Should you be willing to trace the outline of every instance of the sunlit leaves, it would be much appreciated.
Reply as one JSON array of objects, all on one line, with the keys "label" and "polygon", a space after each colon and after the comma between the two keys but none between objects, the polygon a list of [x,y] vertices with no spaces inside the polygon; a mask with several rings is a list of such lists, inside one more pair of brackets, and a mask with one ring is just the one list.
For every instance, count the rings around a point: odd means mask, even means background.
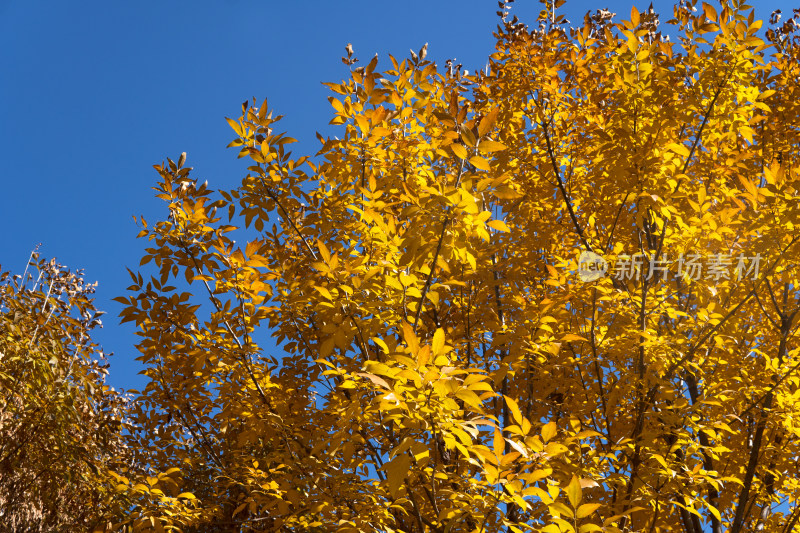
[{"label": "sunlit leaves", "polygon": [[97,283],[86,283],[81,271],[73,272],[56,262],[43,260],[34,252],[23,276],[0,272],[0,501],[4,530],[55,532],[70,530],[90,530],[100,527],[124,510],[124,501],[117,498],[115,472],[132,467],[132,457],[122,434],[128,428],[129,398],[107,386],[108,362],[100,347],[92,339],[104,313],[94,308],[93,297]]},{"label": "sunlit leaves", "polygon": [[[158,166],[157,196],[168,205],[168,218],[142,227],[149,246],[141,263],[152,275],[134,274],[122,317],[140,327],[139,349],[150,379],[139,416],[155,468],[180,468],[179,492],[139,504],[141,518],[200,530],[222,524],[302,531],[662,531],[737,530],[749,519],[772,531],[787,518],[779,502],[796,505],[798,436],[796,325],[798,232],[797,47],[785,32],[771,34],[782,55],[768,55],[752,13],[731,5],[676,5],[671,28],[679,44],[667,43],[654,12],[632,9],[628,21],[601,10],[569,29],[555,1],[532,29],[504,20],[487,71],[470,76],[427,60],[422,49],[409,59],[372,60],[329,88],[334,138],[322,137],[315,157],[293,156],[268,103],[243,105],[242,116],[229,120],[238,154],[248,165],[240,186],[218,194],[191,178],[185,157]],[[589,251],[607,262],[608,274],[582,281],[577,258]],[[123,485],[138,494],[154,495],[155,486],[139,479]],[[345,63],[352,67],[357,59],[349,46]]]}]

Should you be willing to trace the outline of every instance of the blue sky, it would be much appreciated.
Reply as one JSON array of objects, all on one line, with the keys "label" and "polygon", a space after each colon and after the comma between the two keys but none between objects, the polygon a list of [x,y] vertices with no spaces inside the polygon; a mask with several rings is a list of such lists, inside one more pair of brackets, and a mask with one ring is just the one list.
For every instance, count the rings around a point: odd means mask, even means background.
[{"label": "blue sky", "polygon": [[[241,180],[244,165],[226,145],[234,136],[223,117],[237,115],[244,99],[269,97],[269,107],[286,116],[281,126],[300,141],[294,153],[316,152],[315,131],[329,132],[330,107],[323,81],[340,81],[348,72],[340,60],[349,41],[362,61],[389,53],[402,58],[429,41],[428,58],[441,63],[453,57],[471,71],[483,66],[493,49],[497,4],[495,0],[375,2],[282,2],[241,0],[146,2],[45,2],[34,0],[0,0],[0,177],[2,181],[0,270],[22,271],[33,247],[42,242],[41,253],[71,267],[85,269],[87,279],[99,281],[96,304],[109,313],[96,339],[113,355],[110,383],[117,388],[142,387],[132,326],[118,324],[119,304],[110,300],[124,293],[129,281],[125,267],[137,268],[145,243],[134,238],[138,230],[131,215],[143,215],[150,221],[163,216],[164,207],[150,189],[157,176],[151,165],[186,151],[195,175],[215,189],[235,187]],[[577,23],[587,10],[606,7],[627,19],[632,3],[613,0],[601,3],[571,0],[561,10]],[[541,6],[537,1],[517,0],[513,10],[524,22],[533,22]],[[757,15],[765,20],[776,7],[790,13],[790,2],[757,0]],[[654,2],[664,23],[671,15],[671,2]],[[636,2],[642,11],[650,2]]]}]

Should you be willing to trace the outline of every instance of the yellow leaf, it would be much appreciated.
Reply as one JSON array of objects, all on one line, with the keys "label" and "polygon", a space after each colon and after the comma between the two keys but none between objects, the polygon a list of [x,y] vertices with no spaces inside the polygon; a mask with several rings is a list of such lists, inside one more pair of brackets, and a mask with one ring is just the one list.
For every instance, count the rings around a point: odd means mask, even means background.
[{"label": "yellow leaf", "polygon": [[383,351],[385,353],[389,353],[389,349],[387,345],[382,339],[377,337],[373,337],[372,339],[375,344],[379,346]]},{"label": "yellow leaf", "polygon": [[498,231],[505,232],[511,232],[507,225],[503,221],[499,220],[491,220],[486,225]]},{"label": "yellow leaf", "polygon": [[549,494],[539,487],[533,486],[526,490],[526,492],[537,497],[546,505],[552,504],[553,500],[550,494]]},{"label": "yellow leaf", "polygon": [[579,477],[574,475],[565,490],[565,492],[573,508],[577,508],[582,500],[582,490],[580,485],[580,481]]},{"label": "yellow leaf", "polygon": [[359,128],[361,129],[362,133],[367,133],[369,130],[369,124],[367,118],[362,115],[356,115],[354,118]]},{"label": "yellow leaf", "polygon": [[711,5],[707,3],[703,2],[702,7],[703,7],[703,11],[706,17],[711,21],[716,22],[718,18],[717,10]]},{"label": "yellow leaf", "polygon": [[506,145],[499,142],[489,140],[485,140],[480,143],[478,148],[481,152],[490,153],[500,151],[507,149]]},{"label": "yellow leaf", "polygon": [[489,171],[491,167],[487,161],[483,158],[479,156],[474,156],[469,159],[469,162],[479,170]]},{"label": "yellow leaf", "polygon": [[331,336],[322,342],[320,349],[320,355],[323,359],[328,356],[332,353],[333,349],[335,346],[335,337]]},{"label": "yellow leaf", "polygon": [[528,453],[527,451],[522,445],[515,441],[511,439],[506,439],[507,444],[509,445],[515,450],[522,456],[524,457],[528,457]]},{"label": "yellow leaf", "polygon": [[576,513],[577,518],[584,518],[594,513],[597,509],[601,507],[601,504],[593,503],[588,504],[584,504],[577,508],[577,515]]},{"label": "yellow leaf", "polygon": [[315,285],[314,288],[316,290],[324,297],[329,300],[333,301],[333,297],[326,287],[319,286]]},{"label": "yellow leaf", "polygon": [[416,359],[418,367],[424,367],[428,362],[430,357],[431,351],[431,347],[427,345],[420,347],[417,353],[417,357]]},{"label": "yellow leaf", "polygon": [[569,518],[573,518],[574,516],[573,510],[568,507],[564,504],[560,502],[554,502],[548,506],[551,513],[555,516],[565,516]]},{"label": "yellow leaf", "polygon": [[545,443],[552,439],[556,435],[557,431],[557,426],[556,422],[552,421],[543,426],[541,432],[542,439]]},{"label": "yellow leaf", "polygon": [[412,354],[417,354],[419,350],[419,342],[417,338],[412,325],[408,322],[404,322],[402,326],[403,332],[403,337]]},{"label": "yellow leaf", "polygon": [[504,396],[506,402],[511,412],[513,418],[517,425],[521,425],[523,420],[521,412],[517,403],[515,400],[507,396]]},{"label": "yellow leaf", "polygon": [[331,104],[335,110],[339,113],[344,113],[344,107],[341,101],[332,96],[328,98]]},{"label": "yellow leaf", "polygon": [[462,388],[456,391],[455,395],[464,402],[471,407],[477,410],[482,410],[482,403],[479,397],[471,390]]},{"label": "yellow leaf", "polygon": [[402,485],[409,470],[411,463],[411,458],[402,452],[389,462],[385,463],[383,467],[387,474],[386,480],[390,494],[394,497],[397,497],[399,489]]},{"label": "yellow leaf", "polygon": [[235,508],[235,509],[231,516],[234,517],[241,512],[247,507],[248,503],[249,502],[244,502]]},{"label": "yellow leaf", "polygon": [[495,429],[494,431],[493,444],[493,448],[495,453],[498,457],[502,457],[504,453],[505,445],[505,440],[499,430]]},{"label": "yellow leaf", "polygon": [[717,508],[711,505],[707,505],[708,510],[715,516],[718,521],[722,521],[721,515]]},{"label": "yellow leaf", "polygon": [[230,118],[226,118],[226,120],[234,131],[235,131],[237,135],[241,137],[243,134],[243,129],[241,125],[236,121]]},{"label": "yellow leaf", "polygon": [[737,175],[738,179],[744,186],[747,191],[756,199],[758,195],[758,190],[755,184],[745,177],[741,175]]},{"label": "yellow leaf", "polygon": [[367,378],[375,384],[388,390],[391,390],[391,388],[387,382],[383,379],[373,374],[367,373],[356,373],[356,375]]},{"label": "yellow leaf", "polygon": [[444,352],[445,341],[445,337],[443,328],[438,328],[435,333],[433,338],[432,345],[432,351],[435,356],[439,355]]},{"label": "yellow leaf", "polygon": [[568,449],[567,447],[561,444],[554,442],[549,442],[544,449],[544,453],[551,456],[556,456],[561,454],[567,451]]},{"label": "yellow leaf", "polygon": [[476,147],[476,141],[475,137],[473,133],[469,128],[463,127],[461,129],[462,139],[466,145],[472,148]]},{"label": "yellow leaf", "polygon": [[453,152],[458,158],[462,159],[466,159],[467,157],[467,152],[466,148],[462,145],[458,143],[453,143],[451,146]]},{"label": "yellow leaf", "polygon": [[479,137],[483,137],[490,131],[496,120],[499,113],[499,108],[494,108],[484,117],[481,120],[478,126],[478,133]]},{"label": "yellow leaf", "polygon": [[689,148],[682,144],[676,143],[672,143],[667,146],[667,149],[671,150],[680,155],[684,157],[688,157],[690,153]]},{"label": "yellow leaf", "polygon": [[331,257],[329,252],[327,248],[323,242],[321,241],[317,241],[318,248],[322,256],[325,263],[330,263],[330,259]]}]

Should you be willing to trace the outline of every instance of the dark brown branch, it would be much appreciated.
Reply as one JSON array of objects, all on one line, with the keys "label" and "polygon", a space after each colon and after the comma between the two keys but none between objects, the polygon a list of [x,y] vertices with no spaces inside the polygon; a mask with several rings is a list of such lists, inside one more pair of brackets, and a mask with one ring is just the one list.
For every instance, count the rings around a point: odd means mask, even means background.
[{"label": "dark brown branch", "polygon": [[[774,397],[772,389],[766,395],[762,404],[762,408],[752,443],[748,462],[743,483],[736,506],[736,512],[730,529],[730,533],[739,533],[743,529],[746,518],[745,507],[749,499],[753,480],[758,463],[769,411],[772,407]],[[790,327],[790,322],[784,318],[782,322],[781,337],[778,348],[778,356],[779,362],[783,362],[787,349],[787,340]]]},{"label": "dark brown branch", "polygon": [[[413,331],[416,333],[421,312],[424,306],[425,299],[430,288],[442,246],[446,230],[452,217],[452,205],[449,205],[445,216],[435,252],[426,280],[414,318]],[[463,172],[465,162],[462,158],[455,185],[455,189],[459,187]]]},{"label": "dark brown branch", "polygon": [[280,209],[282,218],[288,223],[289,223],[299,237],[314,260],[318,259],[316,254],[309,244],[306,239],[288,213],[288,212],[271,189],[267,184],[263,177],[260,178],[265,188],[267,196],[275,202]]},{"label": "dark brown branch", "polygon": [[[706,471],[714,471],[713,457],[709,454],[708,449],[710,445],[708,434],[704,431],[700,429],[698,436],[700,443],[703,448],[702,452],[703,458],[703,466]],[[692,404],[696,405],[699,399],[700,394],[696,377],[692,373],[687,372],[685,378]],[[708,492],[708,504],[718,509],[719,492],[713,485],[709,485]],[[712,533],[722,533],[721,522],[712,513],[711,518],[711,523]]]},{"label": "dark brown branch", "polygon": [[593,250],[586,238],[575,213],[571,201],[567,192],[560,174],[559,169],[552,146],[546,122],[541,122],[547,147],[548,155],[550,159],[552,167],[554,171],[558,188],[566,205],[567,210],[571,220],[576,230],[580,240],[588,251],[593,251]]}]

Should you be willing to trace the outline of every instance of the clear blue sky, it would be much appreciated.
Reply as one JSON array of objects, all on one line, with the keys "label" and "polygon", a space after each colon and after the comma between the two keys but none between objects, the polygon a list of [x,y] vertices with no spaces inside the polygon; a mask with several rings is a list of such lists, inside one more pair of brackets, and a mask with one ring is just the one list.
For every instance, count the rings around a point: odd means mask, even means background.
[{"label": "clear blue sky", "polygon": [[[282,126],[300,142],[294,152],[316,151],[315,131],[327,131],[331,113],[324,81],[340,81],[348,71],[339,59],[350,41],[363,62],[377,53],[405,57],[429,41],[429,58],[440,63],[454,57],[471,71],[483,66],[493,49],[497,5],[496,0],[295,2],[229,0],[149,2],[0,0],[0,228],[0,270],[22,271],[32,248],[41,241],[43,255],[75,268],[85,268],[87,279],[99,281],[96,305],[107,312],[104,329],[96,336],[107,351],[114,351],[110,383],[118,388],[142,387],[132,326],[117,324],[120,305],[110,300],[124,293],[129,281],[125,267],[136,268],[146,243],[135,239],[134,213],[153,221],[164,215],[162,202],[154,198],[151,188],[157,176],[151,165],[186,151],[195,175],[215,189],[235,187],[241,180],[243,167],[234,151],[225,149],[233,134],[223,117],[236,116],[244,99],[269,97],[270,107],[286,117]],[[587,10],[607,7],[627,19],[632,3],[615,0],[601,3],[571,0],[561,9],[576,23]],[[517,0],[513,11],[525,22],[533,22],[541,6],[536,0]],[[790,2],[757,0],[757,15],[765,19],[776,7],[790,13]],[[671,17],[671,2],[654,2],[663,22]],[[642,12],[650,2],[636,2]]]}]

